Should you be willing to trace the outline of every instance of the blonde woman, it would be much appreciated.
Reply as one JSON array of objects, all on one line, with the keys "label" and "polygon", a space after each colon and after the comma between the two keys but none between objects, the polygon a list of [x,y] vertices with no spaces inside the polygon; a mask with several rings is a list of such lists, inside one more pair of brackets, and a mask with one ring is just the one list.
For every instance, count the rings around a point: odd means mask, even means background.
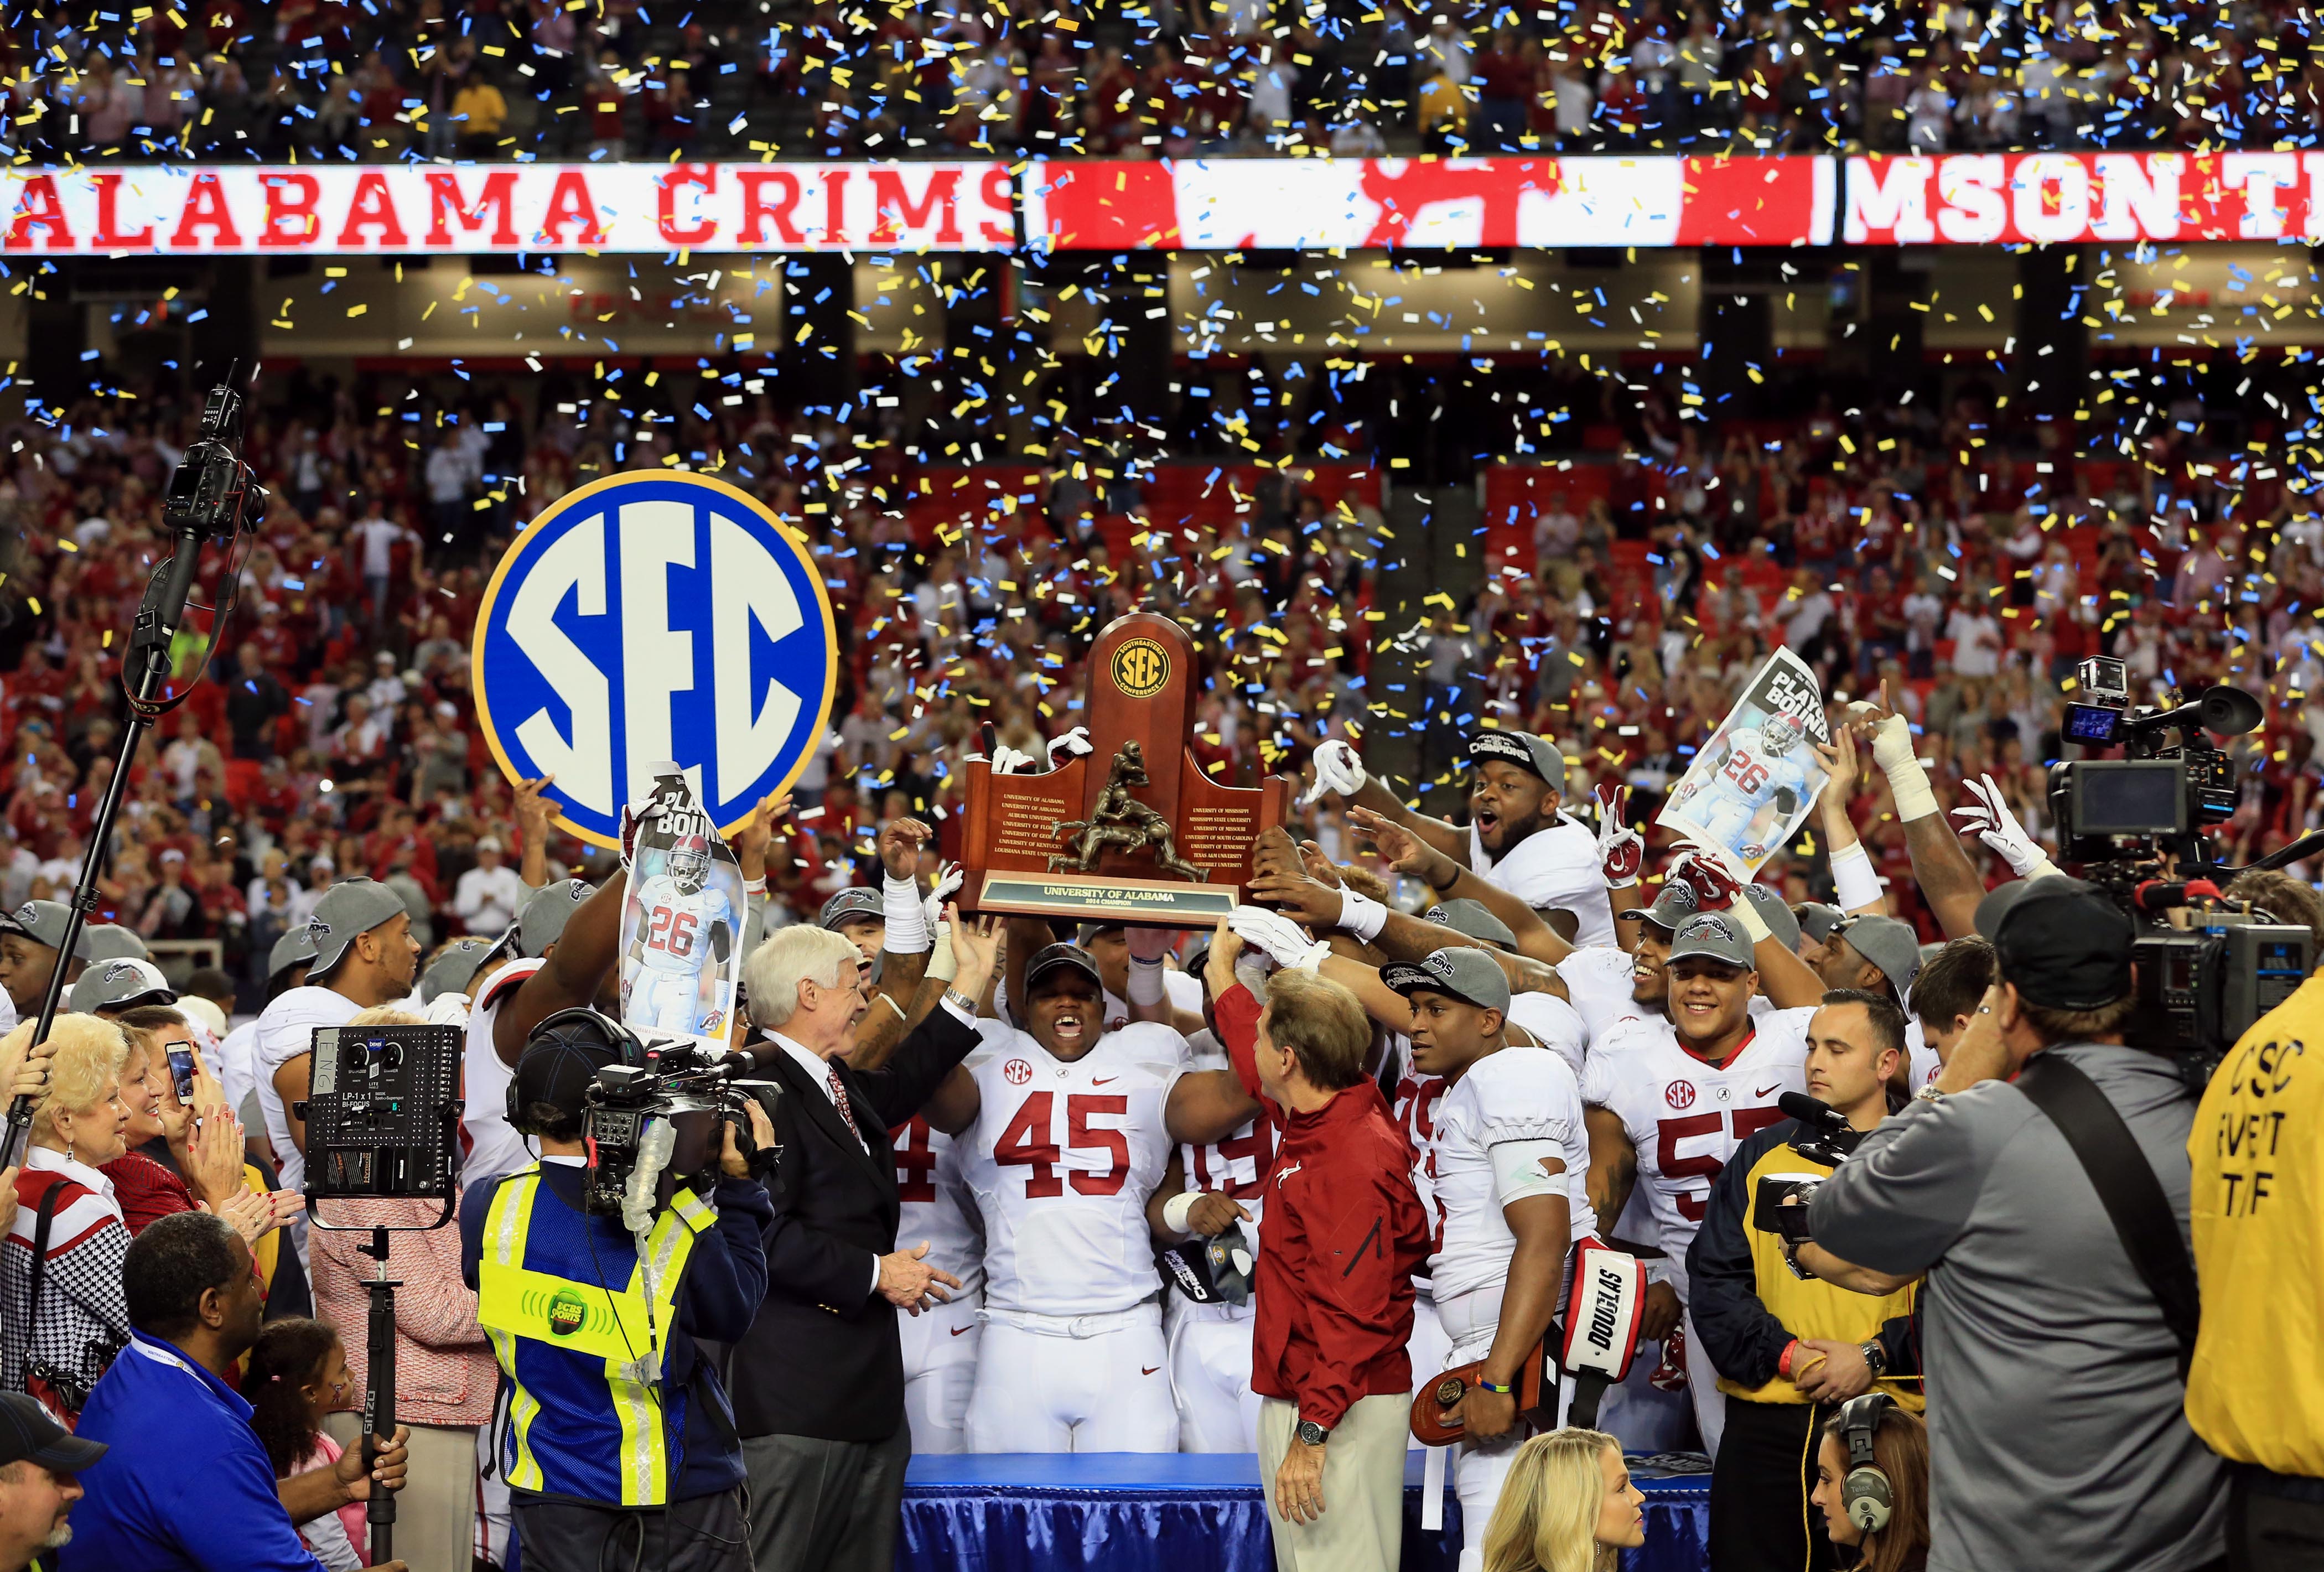
[{"label": "blonde woman", "polygon": [[1517,1449],[1484,1537],[1483,1572],[1615,1572],[1621,1549],[1644,1544],[1643,1494],[1632,1482],[1618,1442],[1610,1435],[1590,1429],[1568,1429],[1530,1438]]},{"label": "blonde woman", "polygon": [[[19,1207],[11,1226],[9,1248],[0,1252],[0,1388],[31,1392],[69,1423],[129,1335],[121,1268],[131,1239],[111,1178],[100,1170],[125,1151],[130,1109],[122,1097],[121,1077],[129,1046],[117,1025],[90,1015],[67,1013],[56,1016],[47,1044],[47,1081],[34,1109],[30,1147],[15,1184]],[[0,1041],[0,1061],[20,1058],[36,1025],[26,1021]]]}]

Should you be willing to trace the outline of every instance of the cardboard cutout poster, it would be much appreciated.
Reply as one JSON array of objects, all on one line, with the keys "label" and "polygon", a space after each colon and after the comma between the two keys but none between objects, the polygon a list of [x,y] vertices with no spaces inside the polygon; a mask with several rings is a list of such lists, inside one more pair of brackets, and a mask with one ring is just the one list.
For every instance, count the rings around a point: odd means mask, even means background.
[{"label": "cardboard cutout poster", "polygon": [[1786,843],[1810,814],[1828,776],[1814,746],[1832,740],[1815,673],[1787,649],[1777,649],[1754,676],[1738,702],[1702,747],[1656,818],[1656,823],[1674,835],[1720,850],[1754,875],[1774,852]]},{"label": "cardboard cutout poster", "polygon": [[674,763],[658,764],[648,802],[660,805],[636,835],[622,917],[621,986],[622,1020],[641,1037],[692,1037],[712,1052],[724,1052],[737,989],[746,903],[738,862]]}]

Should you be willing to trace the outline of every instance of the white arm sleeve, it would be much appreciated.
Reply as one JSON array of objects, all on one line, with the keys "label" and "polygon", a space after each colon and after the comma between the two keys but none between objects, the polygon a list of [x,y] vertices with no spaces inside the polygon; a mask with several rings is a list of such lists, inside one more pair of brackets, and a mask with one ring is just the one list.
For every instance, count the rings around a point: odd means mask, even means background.
[{"label": "white arm sleeve", "polygon": [[1830,864],[1839,903],[1843,911],[1853,912],[1862,908],[1877,906],[1886,911],[1885,896],[1879,879],[1860,843],[1833,853]]},{"label": "white arm sleeve", "polygon": [[[1563,1151],[1559,1141],[1539,1138],[1508,1141],[1492,1145],[1489,1153],[1493,1170],[1496,1204],[1504,1207],[1522,1198],[1537,1195],[1565,1195],[1567,1188],[1563,1172]],[[1545,1170],[1544,1161],[1554,1161],[1560,1167],[1555,1175]]]}]

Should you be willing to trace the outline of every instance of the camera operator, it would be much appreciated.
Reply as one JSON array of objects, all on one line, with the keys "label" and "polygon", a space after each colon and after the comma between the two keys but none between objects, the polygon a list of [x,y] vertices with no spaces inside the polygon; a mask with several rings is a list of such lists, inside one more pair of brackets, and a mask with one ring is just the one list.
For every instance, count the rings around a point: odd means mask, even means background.
[{"label": "camera operator", "polygon": [[[2214,1073],[2200,1105],[2190,1142],[2192,1251],[2201,1290],[2202,1321],[2188,1380],[2187,1413],[2194,1430],[2231,1465],[2227,1530],[2230,1567],[2324,1569],[2324,1340],[2317,1336],[2315,1287],[2324,1265],[2324,1178],[2319,1175],[2318,1124],[2324,1117],[2324,1064],[2309,1065],[2304,1044],[2324,1037],[2324,978],[2314,976],[2242,1036]],[[2251,899],[2282,921],[2317,929],[2319,916],[2315,891],[2284,874],[2246,872],[2227,887],[2231,897]]]},{"label": "camera operator", "polygon": [[2025,883],[1991,927],[1999,977],[1936,1080],[1902,1114],[1873,1130],[1813,1198],[1801,1262],[1828,1279],[1882,1292],[1923,1272],[1923,1368],[1931,1393],[1932,1567],[1945,1572],[2031,1565],[2094,1572],[2174,1572],[2224,1564],[2225,1469],[2185,1422],[2177,1338],[2072,1142],[2107,1139],[2141,1157],[2181,1231],[2189,1205],[2188,1140],[2196,1107],[2169,1058],[2123,1045],[2123,1029],[2135,1009],[2131,920],[2089,884],[2052,876]]},{"label": "camera operator", "polygon": [[545,1572],[595,1572],[606,1559],[683,1572],[746,1572],[751,1565],[741,1452],[722,1382],[696,1340],[735,1341],[747,1330],[767,1286],[761,1234],[773,1215],[750,1159],[774,1143],[765,1113],[752,1103],[747,1149],[726,1124],[711,1204],[681,1187],[641,1238],[618,1217],[585,1210],[585,1096],[601,1069],[624,1061],[627,1031],[605,1017],[574,1013],[547,1022],[518,1062],[511,1097],[519,1126],[539,1142],[539,1163],[469,1188],[461,1207],[463,1279],[479,1292],[478,1320],[492,1339],[512,1418],[499,1451],[525,1566]]},{"label": "camera operator", "polygon": [[[1692,1322],[1725,1395],[1725,1425],[1711,1478],[1710,1546],[1711,1572],[1789,1572],[1833,1565],[1825,1534],[1809,1530],[1805,1504],[1814,1486],[1816,1424],[1835,1406],[1877,1387],[1915,1413],[1922,1406],[1913,1332],[1914,1289],[1908,1285],[1877,1299],[1819,1280],[1791,1264],[1786,1240],[1754,1214],[1755,1198],[1771,1176],[1820,1175],[1852,1141],[1793,1118],[1745,1139],[1711,1185],[1702,1223],[1686,1255]],[[1855,1133],[1869,1132],[1887,1116],[1887,1086],[1904,1058],[1904,1020],[1893,1000],[1865,990],[1832,990],[1809,1022],[1805,1074],[1808,1096],[1824,1102]]]}]

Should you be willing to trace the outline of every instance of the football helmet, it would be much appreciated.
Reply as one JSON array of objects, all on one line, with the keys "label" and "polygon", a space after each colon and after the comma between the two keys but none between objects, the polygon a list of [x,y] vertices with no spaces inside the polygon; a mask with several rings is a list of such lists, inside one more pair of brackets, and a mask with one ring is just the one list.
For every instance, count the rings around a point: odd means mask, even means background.
[{"label": "football helmet", "polygon": [[706,844],[701,837],[690,837],[678,842],[669,852],[667,867],[669,874],[684,893],[692,894],[703,889],[709,876],[711,859]]},{"label": "football helmet", "polygon": [[1771,716],[1761,725],[1760,733],[1763,745],[1770,754],[1780,755],[1789,752],[1804,737],[1804,729],[1797,719],[1787,714],[1779,713]]}]

